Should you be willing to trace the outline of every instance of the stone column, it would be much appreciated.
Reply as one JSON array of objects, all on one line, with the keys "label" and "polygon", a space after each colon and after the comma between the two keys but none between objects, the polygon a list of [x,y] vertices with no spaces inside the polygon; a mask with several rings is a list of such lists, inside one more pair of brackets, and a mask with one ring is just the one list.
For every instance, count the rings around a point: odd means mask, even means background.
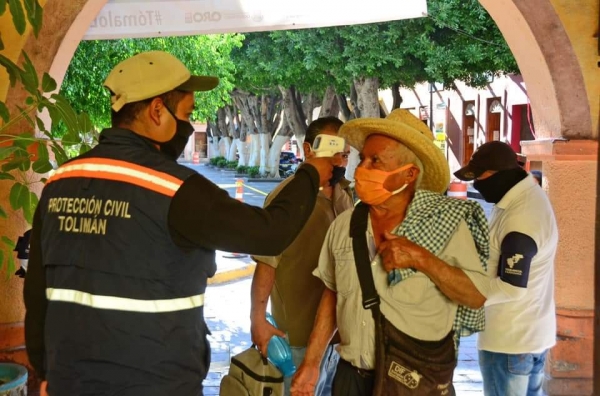
[{"label": "stone column", "polygon": [[547,193],[553,206],[559,230],[559,242],[555,265],[555,294],[557,313],[557,345],[551,350],[546,367],[547,380],[546,389],[549,395],[592,395],[593,366],[594,297],[595,221],[598,141],[589,140],[562,140],[548,139],[522,142],[523,151],[534,165],[542,164],[543,180],[543,188]]},{"label": "stone column", "polygon": [[[90,23],[108,0],[72,0],[68,1],[48,0],[41,0],[40,4],[44,7],[44,18],[38,39],[34,37],[29,28],[25,34],[21,36],[14,30],[9,9],[0,19],[0,31],[5,48],[0,53],[17,63],[22,50],[28,53],[41,79],[43,72],[50,72],[60,85],[73,54]],[[8,361],[24,365],[30,368],[26,353],[23,321],[25,313],[23,301],[23,280],[9,273],[7,281],[5,272],[0,270],[0,361]],[[4,183],[0,188],[0,205],[7,211],[8,219],[0,221],[0,235],[5,236],[14,241],[29,227],[20,213],[10,210],[9,197],[9,190]],[[0,100],[5,102],[13,115],[17,106],[22,106],[27,94],[18,83],[15,87],[10,87],[8,77],[0,66]],[[29,373],[28,392],[31,396],[38,394],[38,380],[31,369]],[[24,122],[10,129],[9,133],[18,134],[25,131],[32,132],[28,125]],[[6,248],[0,243],[0,248],[4,250],[4,257],[16,254]]]}]

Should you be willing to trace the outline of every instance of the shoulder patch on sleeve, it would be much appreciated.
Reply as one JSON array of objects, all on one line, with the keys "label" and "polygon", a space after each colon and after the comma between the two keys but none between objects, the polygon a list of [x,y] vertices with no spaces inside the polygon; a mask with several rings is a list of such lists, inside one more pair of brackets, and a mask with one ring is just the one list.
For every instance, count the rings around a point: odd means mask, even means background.
[{"label": "shoulder patch on sleeve", "polygon": [[511,232],[505,236],[501,244],[501,251],[500,262],[498,268],[498,276],[505,282],[517,287],[526,288],[528,283],[529,274],[531,262],[538,250],[535,241],[528,235],[518,232]]}]

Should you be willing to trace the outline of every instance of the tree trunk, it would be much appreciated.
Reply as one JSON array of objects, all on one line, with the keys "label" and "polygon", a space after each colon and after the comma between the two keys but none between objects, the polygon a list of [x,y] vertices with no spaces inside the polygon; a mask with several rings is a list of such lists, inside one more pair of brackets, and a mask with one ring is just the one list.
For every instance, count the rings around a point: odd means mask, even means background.
[{"label": "tree trunk", "polygon": [[371,77],[367,78],[362,77],[355,80],[354,85],[356,89],[357,97],[357,104],[361,117],[379,118],[380,114],[379,107],[379,95],[378,97],[379,83],[378,78]]},{"label": "tree trunk", "polygon": [[265,176],[268,172],[268,168],[267,164],[271,140],[271,116],[269,111],[274,109],[274,106],[271,106],[271,101],[269,96],[263,94],[261,97],[259,120],[260,120],[259,127],[259,144],[260,144],[258,156],[259,156],[259,171],[260,175]]},{"label": "tree trunk", "polygon": [[[302,101],[303,114],[307,117],[305,123],[308,126],[313,120],[314,109],[320,105],[318,98],[312,93],[303,96]],[[301,136],[297,135],[295,137],[299,148],[302,147],[305,139],[306,128]],[[303,160],[304,158],[304,150],[300,149],[300,155]]]},{"label": "tree trunk", "polygon": [[328,86],[323,98],[321,107],[319,115],[319,118],[330,116],[339,117],[340,108],[336,94],[335,88],[332,86]]},{"label": "tree trunk", "polygon": [[358,94],[356,86],[356,84],[352,82],[351,86],[350,101],[351,109],[353,116],[353,118],[360,118],[361,116],[360,110],[358,104]]},{"label": "tree trunk", "polygon": [[292,87],[291,85],[290,90],[292,94],[293,102],[299,115],[300,119],[304,121],[306,125],[307,115],[304,111],[302,94],[293,86]]},{"label": "tree trunk", "polygon": [[278,134],[273,140],[269,156],[269,165],[270,171],[267,176],[273,178],[278,178],[283,176],[279,174],[279,169],[280,155],[282,151],[283,146],[290,140],[290,136],[286,136]]},{"label": "tree trunk", "polygon": [[393,83],[391,89],[392,96],[393,98],[393,102],[392,107],[390,111],[400,108],[400,107],[402,103],[403,99],[400,93],[400,84],[398,83]]},{"label": "tree trunk", "polygon": [[270,95],[266,97],[267,99],[267,111],[266,115],[267,117],[266,121],[265,128],[269,133],[271,138],[279,127],[280,128],[283,116],[283,113],[281,107],[281,97],[277,95]]},{"label": "tree trunk", "polygon": [[[228,111],[227,107],[222,107],[217,110],[217,120],[216,125],[219,132],[219,135],[222,137],[230,136],[228,124],[227,121],[230,114]],[[229,118],[229,119],[231,123],[231,119]]]},{"label": "tree trunk", "polygon": [[[229,136],[230,134],[228,127],[227,118],[228,120],[226,107],[220,107],[217,112],[217,119],[214,130],[217,131],[219,137],[217,143],[216,141],[218,155],[227,158],[229,152],[231,140]],[[215,144],[215,142],[212,143]]]},{"label": "tree trunk", "polygon": [[259,99],[255,94],[247,98],[248,109],[252,118],[253,124],[251,139],[250,156],[248,163],[249,166],[260,166],[260,154],[262,143],[261,137],[263,126],[261,116],[261,106],[259,103]]},{"label": "tree trunk", "polygon": [[[237,115],[237,112],[235,106],[226,106],[225,110],[229,123],[227,124],[228,128],[229,134],[233,139],[225,158],[229,161],[234,161],[238,160],[238,165],[245,165],[245,158],[243,148],[238,145],[240,141],[241,128],[239,118]],[[236,158],[236,154],[240,158]],[[242,148],[239,152],[237,151]]]},{"label": "tree trunk", "polygon": [[348,101],[345,95],[343,94],[337,94],[336,97],[340,112],[340,119],[344,122],[346,122],[353,118],[353,114],[351,110],[348,105]]},{"label": "tree trunk", "polygon": [[[256,109],[258,103],[256,96],[237,90],[232,95],[235,104],[241,114],[241,122],[240,143],[245,143],[246,139],[242,139],[241,136],[250,136],[250,158],[248,162],[248,166],[258,166],[260,146],[260,141],[258,137],[258,132],[256,125],[254,114],[258,113]],[[238,144],[237,148],[240,148],[238,165],[246,165],[245,157],[245,153],[247,146],[246,144]]]},{"label": "tree trunk", "polygon": [[285,120],[285,118],[280,129],[277,134],[273,139],[268,159],[268,165],[269,171],[266,176],[273,178],[277,178],[280,177],[279,172],[279,168],[280,154],[284,145],[290,138],[293,134],[293,130]]},{"label": "tree trunk", "polygon": [[[240,139],[235,139],[232,145],[233,149],[233,155],[231,160],[229,161],[238,161],[238,166],[246,166],[247,164],[247,146],[246,142],[245,142]],[[238,157],[237,159],[235,154],[237,151]]]},{"label": "tree trunk", "polygon": [[219,144],[219,156],[221,156],[225,158],[228,158],[231,145],[231,138],[227,136],[223,136],[220,140],[218,144]]},{"label": "tree trunk", "polygon": [[269,158],[269,155],[272,150],[270,147],[271,142],[271,138],[269,134],[260,134],[259,136],[261,141],[260,154],[260,162],[259,173],[263,176],[267,175],[271,170],[268,162]]},{"label": "tree trunk", "polygon": [[[377,78],[360,78],[355,80],[356,94],[356,101],[358,113],[363,117],[374,118],[379,118],[380,114],[379,95],[378,97],[379,82]],[[354,180],[354,172],[360,161],[358,151],[352,147],[348,160],[348,164],[346,168],[346,178],[349,180]]]},{"label": "tree trunk", "polygon": [[207,123],[207,140],[208,146],[207,150],[208,158],[214,158],[219,156],[219,145],[218,147],[219,134],[216,123],[212,121],[208,120]]},{"label": "tree trunk", "polygon": [[306,131],[306,125],[305,120],[300,113],[298,109],[302,107],[296,103],[296,97],[292,88],[286,88],[279,86],[282,97],[285,117],[287,126],[292,129],[292,134],[296,136],[296,139],[303,141]]},{"label": "tree trunk", "polygon": [[302,96],[302,104],[303,112],[306,117],[306,125],[310,124],[314,119],[313,115],[314,113],[314,109],[320,105],[319,101],[315,94],[311,93]]}]

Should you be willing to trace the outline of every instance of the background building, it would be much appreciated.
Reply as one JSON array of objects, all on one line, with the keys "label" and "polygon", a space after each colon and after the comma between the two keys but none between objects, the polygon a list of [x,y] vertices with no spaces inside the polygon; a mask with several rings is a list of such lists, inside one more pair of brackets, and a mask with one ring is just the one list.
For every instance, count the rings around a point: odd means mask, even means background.
[{"label": "background building", "polygon": [[[500,140],[510,144],[516,152],[521,153],[521,141],[535,139],[532,115],[525,83],[520,75],[510,75],[497,78],[490,78],[489,84],[484,88],[479,89],[470,87],[460,81],[455,81],[456,89],[450,89],[439,84],[420,84],[412,88],[402,88],[400,92],[402,99],[401,108],[407,109],[433,129],[437,144],[447,158],[452,172],[466,164],[476,148],[489,141]],[[382,91],[381,96],[384,107],[390,108],[393,100],[390,91]]]}]

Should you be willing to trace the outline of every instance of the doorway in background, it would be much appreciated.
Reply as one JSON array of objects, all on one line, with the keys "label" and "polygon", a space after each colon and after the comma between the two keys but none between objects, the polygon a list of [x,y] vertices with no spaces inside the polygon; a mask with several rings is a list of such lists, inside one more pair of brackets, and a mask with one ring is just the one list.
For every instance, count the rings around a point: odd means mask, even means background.
[{"label": "doorway in background", "polygon": [[486,143],[494,140],[500,140],[500,124],[502,109],[501,99],[498,97],[487,99],[487,112],[486,135]]},{"label": "doorway in background", "polygon": [[462,124],[463,142],[463,157],[462,166],[466,165],[469,161],[474,151],[475,135],[475,124],[476,112],[475,101],[463,101],[463,120]]}]

